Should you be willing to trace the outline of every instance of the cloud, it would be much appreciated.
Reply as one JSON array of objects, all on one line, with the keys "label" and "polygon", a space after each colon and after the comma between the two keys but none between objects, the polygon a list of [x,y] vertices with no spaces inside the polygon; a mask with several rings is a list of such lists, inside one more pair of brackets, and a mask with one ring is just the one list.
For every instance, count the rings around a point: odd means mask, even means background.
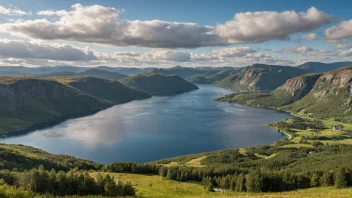
[{"label": "cloud", "polygon": [[0,25],[1,30],[9,33],[22,35],[33,38],[45,40],[58,40],[75,41],[91,43],[95,43],[118,46],[137,46],[155,48],[194,48],[204,46],[213,46],[224,45],[228,44],[213,33],[214,28],[209,26],[200,26],[194,23],[170,22],[157,20],[145,21],[136,20],[130,21],[117,21],[120,11],[113,8],[105,7],[99,5],[87,6],[83,6],[80,4],[74,4],[71,11],[59,10],[61,11],[40,11],[36,14],[44,16],[56,16],[59,18],[52,22],[45,19],[29,20],[18,23],[8,23]]},{"label": "cloud", "polygon": [[248,54],[249,53],[253,53],[257,51],[249,47],[234,47],[232,48],[225,48],[214,50],[211,51],[212,56],[217,57],[223,57],[244,56]]},{"label": "cloud", "polygon": [[346,43],[338,43],[335,48],[338,49],[344,49],[349,47],[350,46]]},{"label": "cloud", "polygon": [[120,11],[114,8],[98,5],[84,6],[80,4],[74,4],[71,10],[48,10],[38,11],[36,15],[44,17],[43,19],[28,20],[24,21],[0,24],[0,32],[6,32],[13,35],[17,35],[44,40],[54,40],[73,41],[118,46],[135,46],[151,48],[167,48],[171,49],[180,48],[195,48],[209,46],[225,46],[240,43],[259,43],[276,39],[287,39],[291,33],[306,32],[331,22],[331,17],[313,7],[306,12],[285,11],[280,13],[276,12],[255,12],[239,13],[235,15],[234,19],[223,24],[217,24],[216,27],[210,26],[201,26],[195,23],[179,22],[172,22],[157,20],[144,21],[136,20],[119,20]]},{"label": "cloud", "polygon": [[284,48],[278,52],[282,52],[285,53],[287,52],[299,54],[305,54],[309,52],[314,51],[314,49],[310,47],[306,46],[301,46],[303,47],[296,47],[288,48]]},{"label": "cloud", "polygon": [[312,6],[307,12],[285,11],[280,13],[267,11],[265,12],[253,12],[239,13],[234,16],[233,20],[228,21],[224,24],[219,24],[216,26],[216,30],[219,36],[226,39],[231,43],[237,44],[240,43],[260,43],[271,40],[283,40],[288,38],[290,34],[309,31],[331,22],[332,18],[328,15]]},{"label": "cloud", "polygon": [[329,42],[338,42],[342,40],[352,38],[352,19],[348,21],[342,21],[338,26],[334,26],[329,28],[325,30],[325,39]]},{"label": "cloud", "polygon": [[0,5],[0,14],[7,15],[17,15],[19,16],[24,15],[28,15],[32,14],[30,12],[26,12],[18,9],[16,8],[6,8]]},{"label": "cloud", "polygon": [[29,42],[18,40],[0,40],[0,58],[11,58],[34,59],[48,59],[52,60],[75,61],[84,61],[95,60],[99,59],[94,55],[94,52],[88,49],[84,49],[65,44],[57,44],[37,43]]},{"label": "cloud", "polygon": [[153,58],[157,60],[163,60],[177,62],[187,62],[191,60],[191,55],[189,52],[185,52],[177,51],[165,50],[167,51],[157,51],[152,54]]},{"label": "cloud", "polygon": [[301,40],[305,40],[309,41],[316,40],[317,39],[317,35],[315,33],[312,33],[308,34],[301,36]]},{"label": "cloud", "polygon": [[339,52],[338,55],[343,57],[352,56],[352,48],[349,49],[344,51]]}]

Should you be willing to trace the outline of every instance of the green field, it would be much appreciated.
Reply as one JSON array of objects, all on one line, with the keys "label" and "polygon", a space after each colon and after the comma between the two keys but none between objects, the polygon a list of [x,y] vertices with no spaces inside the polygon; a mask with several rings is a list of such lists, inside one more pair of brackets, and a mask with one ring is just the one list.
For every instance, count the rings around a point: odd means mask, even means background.
[{"label": "green field", "polygon": [[[130,181],[137,190],[136,197],[144,197],[148,198],[161,197],[192,197],[196,198],[207,197],[258,197],[279,198],[284,197],[286,198],[311,197],[332,197],[351,197],[352,188],[342,189],[337,189],[333,187],[318,188],[314,188],[302,190],[293,191],[278,193],[240,193],[227,191],[225,192],[208,192],[200,183],[194,182],[180,182],[176,181],[168,180],[159,176],[151,175],[128,174],[124,173],[103,173],[108,174],[114,177],[116,181],[121,180],[126,181]],[[95,171],[90,174],[93,176],[97,174]]]}]

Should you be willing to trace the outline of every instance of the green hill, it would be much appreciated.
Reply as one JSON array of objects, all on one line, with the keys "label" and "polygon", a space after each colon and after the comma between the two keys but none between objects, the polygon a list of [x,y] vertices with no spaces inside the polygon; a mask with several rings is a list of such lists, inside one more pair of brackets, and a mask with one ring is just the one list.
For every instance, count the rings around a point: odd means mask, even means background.
[{"label": "green hill", "polygon": [[232,69],[218,70],[219,69],[202,74],[196,74],[189,77],[187,79],[189,82],[197,84],[212,84],[225,78],[232,72],[236,69]]},{"label": "green hill", "polygon": [[254,65],[232,72],[229,76],[218,82],[214,83],[214,85],[219,87],[226,88],[242,92],[266,92],[271,91],[275,89],[285,83],[285,81],[293,77],[301,75],[307,72],[298,68],[286,66],[281,66],[258,64],[254,64]]},{"label": "green hill", "polygon": [[145,71],[145,74],[151,74],[170,75],[177,75],[185,79],[193,75],[199,74],[203,74],[213,70],[214,69],[209,67],[195,68],[187,67],[175,66],[177,67],[165,68],[155,68],[149,69]]},{"label": "green hill", "polygon": [[305,74],[307,75],[298,76],[288,80],[284,84],[273,91],[269,93],[253,93],[233,94],[217,99],[219,101],[235,102],[237,103],[254,106],[268,107],[272,108],[276,108],[281,106],[290,104],[302,98],[310,92],[314,85],[316,81],[320,76],[322,74]]},{"label": "green hill", "polygon": [[156,74],[145,74],[143,75],[138,75],[122,79],[121,82],[127,86],[147,92],[153,95],[170,95],[195,90],[199,88],[195,85],[191,83],[176,75],[168,75],[168,76]]},{"label": "green hill", "polygon": [[129,88],[116,81],[112,81],[89,77],[60,77],[43,79],[27,77],[0,77],[0,105],[0,133],[8,133],[8,135],[18,133],[22,133],[59,122],[69,118],[90,114],[123,102],[150,97],[147,93]]},{"label": "green hill", "polygon": [[54,77],[53,79],[66,84],[70,86],[80,90],[92,96],[117,104],[128,102],[133,100],[144,99],[150,97],[150,94],[146,93],[146,92],[130,88],[121,83],[117,81],[113,81],[99,78],[89,77]]}]

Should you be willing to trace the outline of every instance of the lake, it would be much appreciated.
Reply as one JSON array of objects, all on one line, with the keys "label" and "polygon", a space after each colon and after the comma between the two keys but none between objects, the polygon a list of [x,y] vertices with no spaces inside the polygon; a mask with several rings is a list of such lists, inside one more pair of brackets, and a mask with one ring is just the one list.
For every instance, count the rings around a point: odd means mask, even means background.
[{"label": "lake", "polygon": [[103,163],[108,163],[116,161],[131,161],[140,163],[187,154],[211,151],[222,149],[246,147],[272,143],[286,137],[265,125],[266,123],[279,121],[292,116],[286,113],[268,109],[244,106],[237,104],[214,102],[213,99],[230,94],[230,90],[204,85],[198,85],[201,89],[173,96],[157,96],[147,99],[114,106],[90,116],[68,120],[55,126],[41,130],[37,130],[22,136],[10,137],[0,141],[6,143],[27,145],[42,149],[52,153],[61,154],[66,154]]}]

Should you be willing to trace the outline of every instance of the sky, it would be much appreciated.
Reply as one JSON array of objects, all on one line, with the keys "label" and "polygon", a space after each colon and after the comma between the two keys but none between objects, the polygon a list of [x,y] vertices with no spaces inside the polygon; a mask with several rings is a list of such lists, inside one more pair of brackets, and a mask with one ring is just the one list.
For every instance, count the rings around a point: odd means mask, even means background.
[{"label": "sky", "polygon": [[350,10],[352,1],[340,0],[335,1],[321,0],[299,0],[293,1],[271,0],[227,0],[218,1],[202,0],[92,0],[79,1],[63,0],[0,0],[0,65],[9,66],[47,66],[68,65],[92,67],[96,66],[133,67],[170,67],[178,65],[187,66],[246,66],[256,63],[279,65],[297,65],[310,61],[329,62],[352,61],[352,16]]}]

